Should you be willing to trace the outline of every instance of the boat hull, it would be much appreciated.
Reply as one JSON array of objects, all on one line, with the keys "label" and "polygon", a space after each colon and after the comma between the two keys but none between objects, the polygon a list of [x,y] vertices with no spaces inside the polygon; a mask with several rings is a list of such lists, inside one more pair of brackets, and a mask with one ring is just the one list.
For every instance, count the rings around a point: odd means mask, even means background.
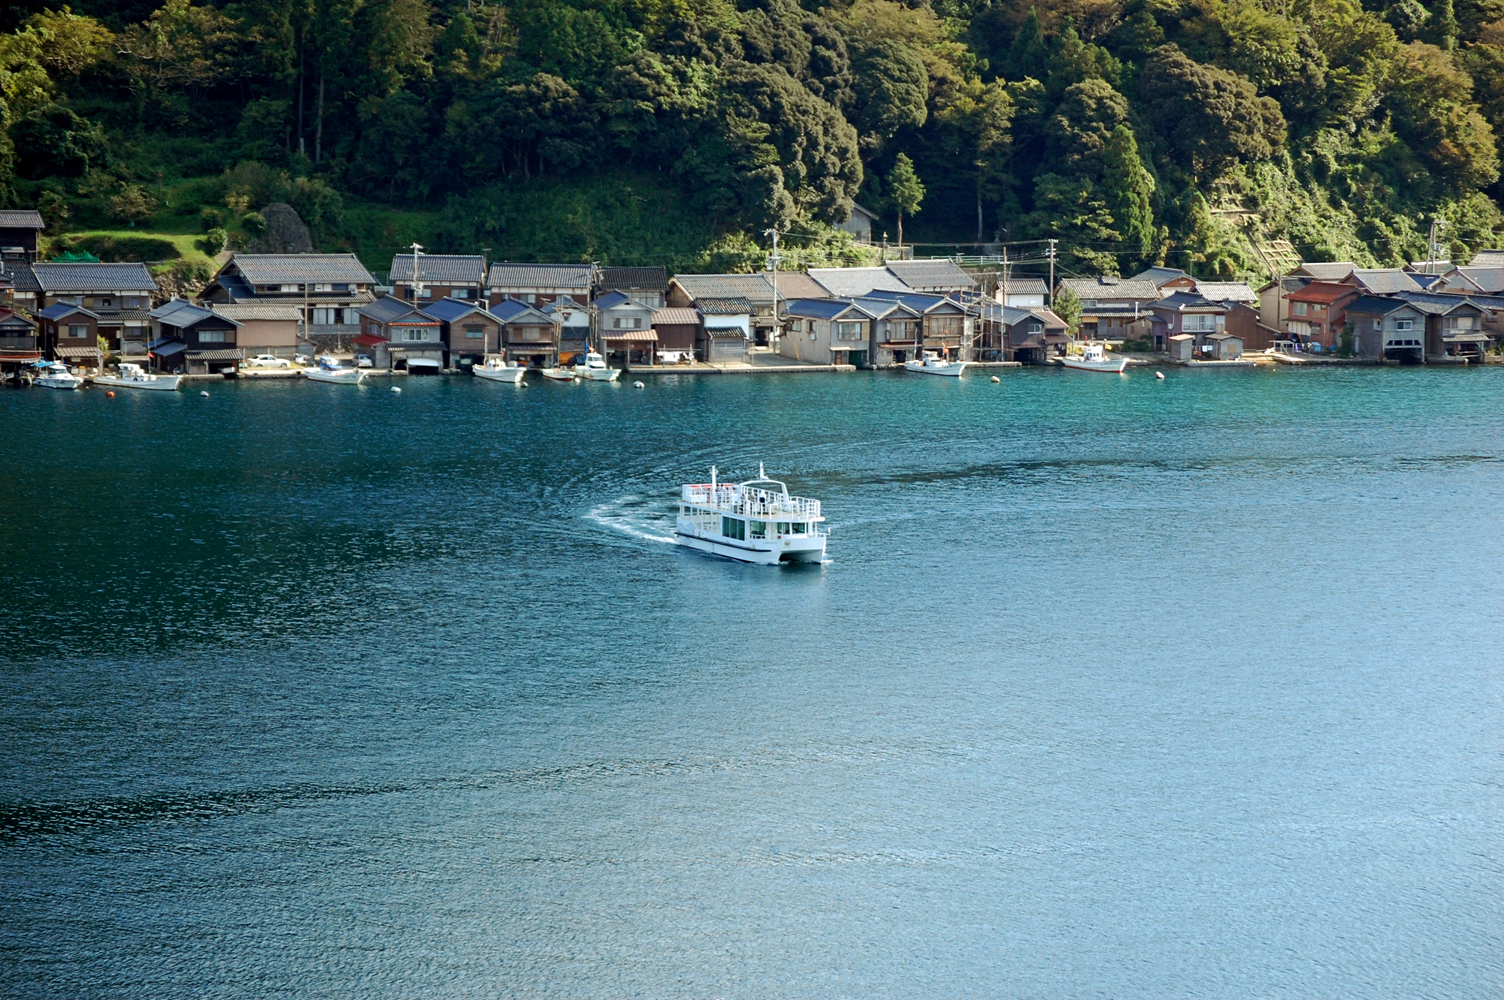
[{"label": "boat hull", "polygon": [[96,376],[93,381],[96,386],[153,391],[177,391],[181,381],[181,375],[160,375],[152,378],[138,379],[121,378],[114,376]]},{"label": "boat hull", "polygon": [[526,369],[519,367],[512,367],[496,369],[486,369],[480,366],[475,366],[470,370],[474,376],[490,381],[508,383],[518,383],[522,381]]},{"label": "boat hull", "polygon": [[1126,370],[1128,359],[1122,358],[1110,361],[1086,361],[1079,358],[1066,357],[1060,361],[1064,367],[1076,370],[1120,374]]},{"label": "boat hull", "polygon": [[614,369],[586,369],[582,374],[583,378],[591,381],[614,382],[619,378],[620,370]]},{"label": "boat hull", "polygon": [[927,364],[917,361],[904,362],[904,367],[906,371],[922,374],[956,377],[960,377],[968,363],[964,362],[948,362],[941,364]]},{"label": "boat hull", "polygon": [[571,382],[575,380],[576,375],[572,370],[560,369],[542,369],[541,372],[545,378],[555,381],[566,382]]},{"label": "boat hull", "polygon": [[303,376],[309,380],[334,384],[358,384],[365,378],[365,372],[359,369],[342,369],[338,371],[328,371],[316,369],[304,369]]},{"label": "boat hull", "polygon": [[40,387],[64,390],[75,390],[81,388],[83,380],[71,375],[66,377],[44,376],[35,380],[35,384]]},{"label": "boat hull", "polygon": [[824,560],[826,535],[806,536],[800,539],[771,540],[764,543],[733,542],[716,536],[687,534],[681,531],[676,533],[677,543],[702,552],[751,564],[772,565],[782,562],[820,563]]}]

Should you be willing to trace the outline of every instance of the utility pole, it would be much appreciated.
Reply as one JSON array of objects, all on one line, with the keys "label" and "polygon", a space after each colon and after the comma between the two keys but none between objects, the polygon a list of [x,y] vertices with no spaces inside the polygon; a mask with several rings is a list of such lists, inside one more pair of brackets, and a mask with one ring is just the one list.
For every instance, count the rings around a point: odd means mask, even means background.
[{"label": "utility pole", "polygon": [[1049,262],[1049,300],[1053,309],[1053,302],[1055,278],[1056,247],[1057,239],[1048,239],[1049,246],[1047,251],[1047,255]]},{"label": "utility pole", "polygon": [[1430,225],[1428,240],[1428,252],[1426,264],[1426,273],[1429,275],[1434,273],[1433,269],[1439,252],[1438,235],[1439,231],[1445,228],[1447,224],[1445,220],[1433,219]]},{"label": "utility pole", "polygon": [[775,228],[770,228],[764,232],[771,237],[772,245],[772,254],[770,258],[771,269],[772,299],[772,314],[773,322],[769,346],[776,350],[780,334],[779,302],[777,284],[777,267],[779,259],[777,246],[778,232]]}]

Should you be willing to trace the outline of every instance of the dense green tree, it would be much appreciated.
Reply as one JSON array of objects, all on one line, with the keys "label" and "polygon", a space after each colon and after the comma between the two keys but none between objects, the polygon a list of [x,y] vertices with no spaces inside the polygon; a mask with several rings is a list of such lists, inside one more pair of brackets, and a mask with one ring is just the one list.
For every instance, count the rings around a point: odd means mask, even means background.
[{"label": "dense green tree", "polygon": [[1099,176],[1103,168],[1103,155],[1114,130],[1129,121],[1130,111],[1128,100],[1100,78],[1093,78],[1071,85],[1066,91],[1051,120],[1047,150],[1052,167],[1061,172],[1082,175],[1094,178]]},{"label": "dense green tree", "polygon": [[886,185],[889,202],[896,214],[898,243],[903,246],[903,220],[906,215],[912,217],[920,210],[925,194],[925,189],[916,172],[911,159],[905,153],[899,153],[886,179]]},{"label": "dense green tree", "polygon": [[1153,180],[1142,162],[1134,133],[1127,124],[1118,124],[1106,145],[1101,186],[1104,201],[1112,219],[1112,224],[1127,251],[1137,255],[1127,261],[1135,267],[1145,265],[1153,260],[1157,238],[1152,209]]},{"label": "dense green tree", "polygon": [[1456,64],[1451,54],[1433,45],[1415,41],[1401,48],[1385,105],[1392,113],[1396,133],[1444,186],[1455,193],[1492,184],[1499,177],[1499,163],[1493,130],[1472,102],[1472,81]]},{"label": "dense green tree", "polygon": [[928,76],[923,62],[912,47],[904,43],[887,39],[879,39],[859,50],[854,59],[854,97],[851,109],[851,121],[858,128],[865,149],[876,150],[902,128],[922,126],[927,119]]}]

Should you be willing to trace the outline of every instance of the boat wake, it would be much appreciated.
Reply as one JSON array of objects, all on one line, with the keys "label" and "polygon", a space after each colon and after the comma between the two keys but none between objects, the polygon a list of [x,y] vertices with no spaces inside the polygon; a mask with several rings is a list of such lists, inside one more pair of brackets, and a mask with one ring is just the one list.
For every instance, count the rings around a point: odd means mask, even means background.
[{"label": "boat wake", "polygon": [[670,534],[662,534],[668,524],[664,515],[655,513],[639,496],[627,496],[617,500],[598,505],[587,512],[584,517],[600,525],[633,537],[650,541],[674,544],[676,539]]}]

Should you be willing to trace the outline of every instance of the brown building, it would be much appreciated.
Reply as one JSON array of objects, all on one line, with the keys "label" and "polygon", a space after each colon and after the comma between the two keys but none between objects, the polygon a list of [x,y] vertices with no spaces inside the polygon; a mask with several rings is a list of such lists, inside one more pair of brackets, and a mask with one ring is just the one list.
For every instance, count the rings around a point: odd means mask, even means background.
[{"label": "brown building", "polygon": [[542,306],[563,298],[571,299],[582,306],[588,306],[595,283],[595,267],[590,264],[558,264],[492,263],[487,274],[487,293],[491,305],[495,306],[507,299],[513,299],[530,306]]},{"label": "brown building", "polygon": [[1323,350],[1332,350],[1340,345],[1340,337],[1346,321],[1346,306],[1363,294],[1359,288],[1351,284],[1314,281],[1302,288],[1287,295],[1288,311],[1286,329],[1291,339],[1301,343],[1319,343]]},{"label": "brown building", "polygon": [[37,260],[39,235],[46,225],[39,212],[33,209],[0,209],[0,257],[30,262]]},{"label": "brown building", "polygon": [[49,359],[74,364],[86,361],[97,368],[103,365],[103,353],[99,347],[100,319],[98,314],[82,306],[59,302],[42,309],[37,315],[41,328],[42,349]]},{"label": "brown building", "polygon": [[486,267],[484,258],[477,255],[417,255],[417,289],[414,295],[414,257],[410,254],[398,254],[393,257],[388,281],[397,297],[420,306],[447,298],[478,303],[485,299]]},{"label": "brown building", "polygon": [[[144,263],[47,262],[25,265],[35,279],[37,289],[35,308],[42,309],[58,303],[82,307],[94,314],[98,335],[104,337],[110,349],[125,352],[130,344],[144,342],[148,334],[152,297],[159,289]],[[17,283],[17,300],[20,305],[21,283]]]},{"label": "brown building", "polygon": [[7,308],[0,308],[0,371],[13,371],[42,359],[41,341],[37,323],[28,317]]}]

